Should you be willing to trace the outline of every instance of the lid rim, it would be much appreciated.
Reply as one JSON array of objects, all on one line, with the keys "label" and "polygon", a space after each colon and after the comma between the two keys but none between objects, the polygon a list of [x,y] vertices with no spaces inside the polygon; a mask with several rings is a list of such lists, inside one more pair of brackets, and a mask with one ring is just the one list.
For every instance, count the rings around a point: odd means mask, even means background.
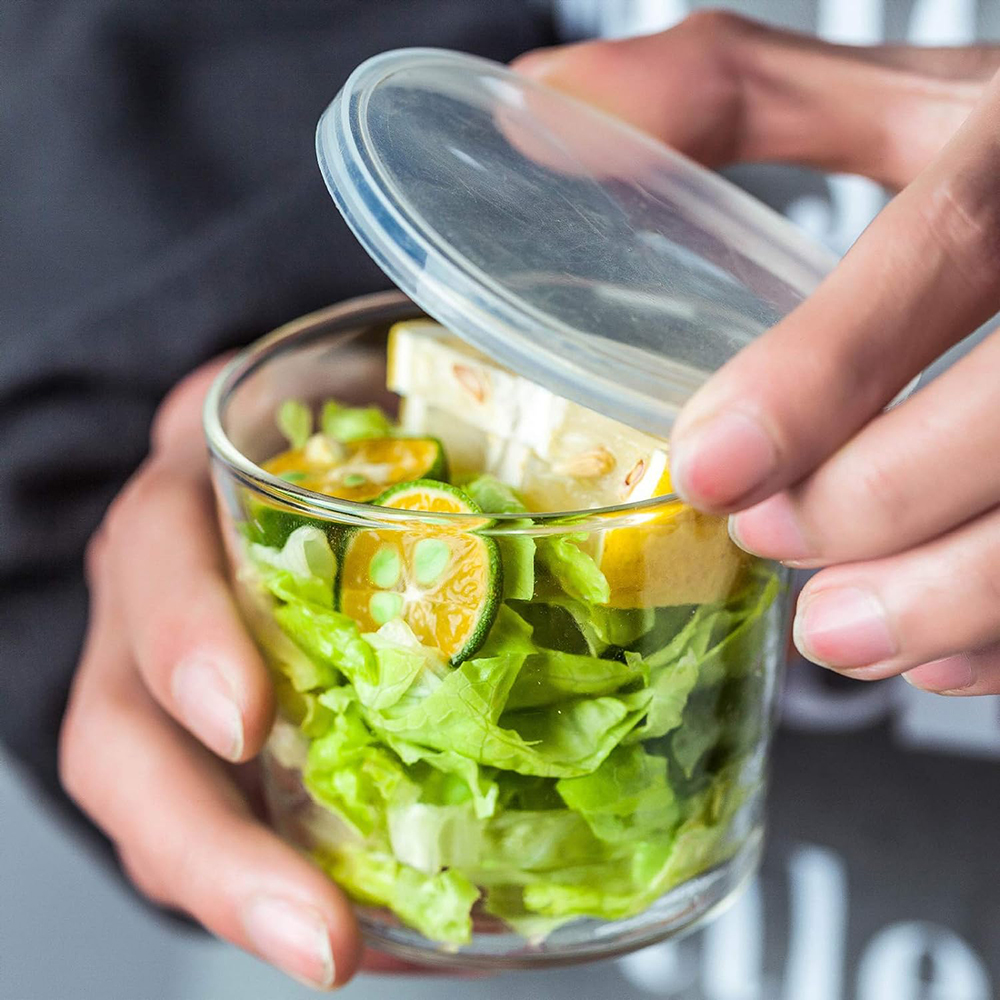
[{"label": "lid rim", "polygon": [[[490,60],[434,48],[410,48],[388,51],[360,63],[321,117],[316,132],[317,155],[326,186],[355,236],[395,284],[429,314],[479,350],[563,396],[650,433],[666,436],[680,408],[664,399],[688,397],[709,372],[694,365],[679,373],[677,360],[658,354],[648,342],[620,339],[657,362],[649,366],[627,352],[615,356],[616,337],[609,336],[603,351],[596,351],[592,332],[545,310],[544,305],[492,276],[449,238],[406,193],[386,167],[385,155],[395,155],[393,142],[380,147],[370,122],[372,96],[397,73],[408,70],[429,74],[469,70],[469,88],[502,83],[513,86],[563,102],[576,114],[584,115],[651,151],[657,162],[676,166],[677,186],[695,207],[690,222],[697,226],[709,219],[709,234],[729,226],[752,254],[732,258],[752,269],[734,275],[741,290],[758,295],[741,281],[758,273],[803,298],[836,263],[836,258],[774,211],[720,175],[702,168],[683,154],[602,111],[522,77]],[[670,190],[644,192],[650,199],[670,197]],[[733,245],[728,230],[720,250],[730,252]],[[667,282],[663,299],[680,293]]]}]

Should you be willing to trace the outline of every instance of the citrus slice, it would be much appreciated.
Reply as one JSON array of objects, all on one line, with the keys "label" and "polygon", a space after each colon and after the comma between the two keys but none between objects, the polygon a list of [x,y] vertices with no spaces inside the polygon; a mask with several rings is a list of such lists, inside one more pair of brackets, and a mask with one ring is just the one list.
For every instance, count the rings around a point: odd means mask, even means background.
[{"label": "citrus slice", "polygon": [[[469,657],[482,645],[495,617],[502,586],[500,559],[495,541],[467,528],[428,522],[392,529],[356,529],[347,536],[342,550],[338,588],[338,608],[357,622],[362,632],[374,631],[392,619],[403,619],[423,644],[436,648],[454,665]],[[475,503],[463,492],[443,482],[422,480],[396,485],[376,499],[379,506],[444,514],[481,514]],[[484,517],[479,527],[485,527],[490,521]]]},{"label": "citrus slice", "polygon": [[599,565],[607,580],[610,591],[609,606],[619,608],[641,608],[708,603],[726,599],[736,588],[748,559],[732,542],[728,534],[726,518],[702,514],[679,502],[669,506],[640,525],[610,530],[604,537]]},{"label": "citrus slice", "polygon": [[447,462],[441,442],[432,437],[386,437],[365,439],[344,446],[321,435],[315,435],[302,447],[285,451],[263,464],[266,471],[315,492],[360,503],[373,500],[394,484],[423,478],[446,479],[448,474]]},{"label": "citrus slice", "polygon": [[[726,519],[700,513],[679,500],[656,507],[636,525],[607,531],[600,546],[600,566],[610,588],[610,606],[620,608],[638,608],[707,603],[727,598],[736,586],[747,559],[729,538]],[[666,457],[654,454],[644,468],[638,467],[630,499],[645,500],[670,495],[673,489]]]}]

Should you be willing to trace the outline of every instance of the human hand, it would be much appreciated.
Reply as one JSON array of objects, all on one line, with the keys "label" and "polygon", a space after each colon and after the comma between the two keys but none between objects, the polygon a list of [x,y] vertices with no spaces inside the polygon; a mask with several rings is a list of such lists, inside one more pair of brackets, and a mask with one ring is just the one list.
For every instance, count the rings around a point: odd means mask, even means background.
[{"label": "human hand", "polygon": [[1000,310],[1000,52],[1000,47],[941,49],[841,47],[770,29],[728,14],[701,14],[660,35],[609,43],[589,43],[530,54],[515,67],[623,117],[711,166],[744,161],[782,161],[863,174],[900,191],[811,298],[726,365],[688,402],[673,431],[672,477],[678,491],[697,508],[730,515],[732,537],[749,551],[802,567],[826,567],[809,581],[798,600],[795,641],[805,656],[858,679],[901,675],[920,688],[951,694],[1000,693],[1000,333],[994,333],[931,385],[888,412],[884,408],[918,372]]},{"label": "human hand", "polygon": [[[114,842],[123,865],[137,887],[159,904],[187,912],[214,933],[254,953],[309,984],[326,988],[346,982],[362,961],[362,945],[350,905],[329,878],[257,820],[247,798],[248,766],[268,734],[273,712],[272,685],[258,651],[242,626],[228,585],[209,479],[200,408],[219,363],[198,370],[174,390],[157,415],[148,459],[117,498],[89,548],[87,564],[91,601],[88,635],[61,733],[59,773],[68,792]],[[376,953],[366,952],[363,967],[383,971],[412,968]]]}]

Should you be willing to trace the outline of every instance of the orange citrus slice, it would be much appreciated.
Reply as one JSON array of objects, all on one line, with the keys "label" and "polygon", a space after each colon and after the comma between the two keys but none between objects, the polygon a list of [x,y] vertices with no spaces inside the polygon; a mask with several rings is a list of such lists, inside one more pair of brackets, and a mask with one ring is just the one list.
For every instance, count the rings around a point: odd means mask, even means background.
[{"label": "orange citrus slice", "polygon": [[[468,528],[445,523],[417,523],[396,529],[357,529],[347,536],[342,551],[338,589],[339,610],[353,618],[364,632],[375,631],[385,623],[398,618],[406,622],[422,644],[436,648],[455,665],[470,656],[481,646],[495,617],[502,586],[500,559],[495,541],[474,531],[490,522],[485,518]],[[482,512],[465,493],[445,483],[424,480],[396,485],[377,499],[378,506],[445,514],[474,514]]]},{"label": "orange citrus slice", "polygon": [[316,434],[302,447],[284,451],[264,463],[263,468],[269,472],[312,491],[337,498],[360,502],[373,500],[395,484],[424,478],[443,479],[447,477],[447,464],[441,443],[432,437],[412,438],[390,437],[364,439],[344,446]]}]

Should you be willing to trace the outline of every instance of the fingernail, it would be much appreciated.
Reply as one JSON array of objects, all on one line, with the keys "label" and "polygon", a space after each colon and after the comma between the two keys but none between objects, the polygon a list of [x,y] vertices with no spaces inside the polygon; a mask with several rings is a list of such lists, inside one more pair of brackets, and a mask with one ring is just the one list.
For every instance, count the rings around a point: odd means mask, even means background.
[{"label": "fingernail", "polygon": [[969,657],[959,654],[921,665],[903,674],[904,679],[913,686],[922,690],[939,694],[961,693],[975,682],[975,674]]},{"label": "fingernail", "polygon": [[671,475],[674,486],[682,498],[695,505],[722,506],[737,500],[763,483],[777,467],[777,453],[771,438],[758,422],[746,414],[734,411],[726,411],[689,430],[676,442],[672,452]]},{"label": "fingernail", "polygon": [[245,910],[243,916],[244,928],[252,948],[264,959],[298,980],[312,986],[328,989],[335,984],[335,967],[328,926],[319,912],[310,906],[271,896],[262,896],[252,900]]},{"label": "fingernail", "polygon": [[176,707],[186,726],[208,747],[226,759],[237,760],[241,757],[244,746],[243,720],[230,686],[214,662],[208,657],[197,655],[180,662],[174,670],[171,681],[172,695]]},{"label": "fingernail", "polygon": [[730,517],[730,534],[736,544],[750,553],[778,560],[798,560],[806,558],[812,554],[799,525],[794,506],[786,493],[775,495],[748,509]]},{"label": "fingernail", "polygon": [[854,668],[875,664],[895,655],[896,643],[889,629],[882,606],[873,593],[859,588],[846,587],[824,590],[801,599],[794,623],[793,632],[796,645],[805,657],[821,665],[838,668]]}]

